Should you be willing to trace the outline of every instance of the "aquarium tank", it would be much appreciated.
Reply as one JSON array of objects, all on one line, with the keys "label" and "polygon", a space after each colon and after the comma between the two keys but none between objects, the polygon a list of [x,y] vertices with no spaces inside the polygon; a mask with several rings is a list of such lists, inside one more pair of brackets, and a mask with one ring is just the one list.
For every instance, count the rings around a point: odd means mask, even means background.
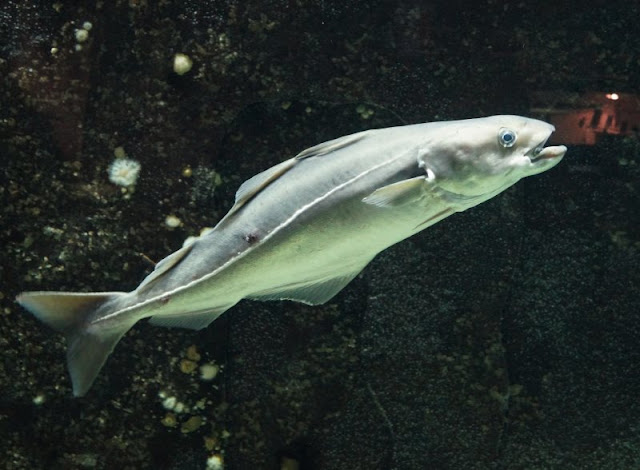
[{"label": "aquarium tank", "polygon": [[[256,0],[117,0],[96,2],[4,0],[0,8],[0,469],[415,470],[510,469],[615,470],[640,468],[640,41],[637,1],[554,2],[373,0],[368,2]],[[517,173],[542,162],[545,170]],[[477,207],[463,205],[480,194]]]}]

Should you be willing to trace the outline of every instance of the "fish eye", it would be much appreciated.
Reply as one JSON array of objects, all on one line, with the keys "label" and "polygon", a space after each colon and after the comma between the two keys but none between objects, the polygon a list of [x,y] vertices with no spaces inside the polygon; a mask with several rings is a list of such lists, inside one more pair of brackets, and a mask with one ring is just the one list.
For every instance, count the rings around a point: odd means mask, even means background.
[{"label": "fish eye", "polygon": [[512,147],[515,143],[517,139],[517,134],[511,130],[506,128],[502,128],[499,132],[498,136],[500,144],[504,147],[509,148],[507,147]]}]

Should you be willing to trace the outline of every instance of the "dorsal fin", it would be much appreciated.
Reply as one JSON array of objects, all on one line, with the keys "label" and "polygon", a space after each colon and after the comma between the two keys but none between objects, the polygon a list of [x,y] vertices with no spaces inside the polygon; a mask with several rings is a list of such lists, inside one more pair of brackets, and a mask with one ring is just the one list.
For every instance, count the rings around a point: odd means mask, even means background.
[{"label": "dorsal fin", "polygon": [[194,243],[190,243],[162,260],[156,265],[154,271],[149,274],[136,289],[137,292],[141,292],[147,289],[165,274],[173,268],[190,252],[193,247]]},{"label": "dorsal fin", "polygon": [[324,155],[346,147],[355,143],[366,137],[369,133],[369,131],[365,131],[349,135],[328,141],[306,149],[299,153],[294,159],[300,160],[306,158]]},{"label": "dorsal fin", "polygon": [[264,171],[255,175],[242,183],[236,193],[234,205],[219,223],[218,226],[231,217],[251,199],[258,193],[293,167],[297,162],[297,158],[291,158]]},{"label": "dorsal fin", "polygon": [[259,192],[288,171],[299,161],[303,159],[324,155],[345,147],[354,143],[364,137],[367,131],[343,137],[319,144],[309,148],[301,152],[295,157],[280,163],[248,179],[241,185],[236,193],[234,206],[230,211],[234,211],[238,209]]},{"label": "dorsal fin", "polygon": [[228,219],[240,209],[256,195],[273,182],[282,176],[297,164],[301,160],[312,157],[324,155],[346,147],[366,137],[368,131],[350,135],[319,144],[303,151],[295,157],[280,163],[250,178],[243,183],[236,192],[234,205],[226,215],[223,220]]},{"label": "dorsal fin", "polygon": [[291,158],[264,171],[255,175],[244,182],[239,188],[236,193],[233,211],[237,205],[242,205],[263,189],[290,169],[297,163],[296,158]]}]

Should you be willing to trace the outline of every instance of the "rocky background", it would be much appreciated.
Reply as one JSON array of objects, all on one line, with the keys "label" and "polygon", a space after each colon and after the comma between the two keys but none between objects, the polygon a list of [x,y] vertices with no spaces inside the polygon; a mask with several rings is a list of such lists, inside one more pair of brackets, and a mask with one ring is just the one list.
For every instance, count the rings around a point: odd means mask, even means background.
[{"label": "rocky background", "polygon": [[[318,142],[367,128],[506,113],[529,115],[529,95],[537,90],[638,92],[640,82],[640,6],[629,1],[545,2],[375,0],[367,2],[323,1],[78,1],[3,0],[0,9],[0,467],[4,469],[197,469],[205,468],[246,469],[640,469],[640,229],[640,145],[634,137],[608,139],[591,148],[573,147],[559,166],[466,213],[454,216],[382,254],[346,289],[326,306],[310,307],[289,302],[241,303],[201,332],[155,328],[141,321],[119,344],[87,397],[73,399],[64,361],[64,339],[24,312],[13,300],[21,290],[131,290],[157,261],[179,247],[185,238],[215,224],[231,206],[235,190],[244,179]],[[135,187],[124,189],[108,181],[107,168],[117,156],[138,160],[142,171]],[[176,53],[188,56],[192,68],[173,70]],[[202,365],[216,377],[201,379]]]}]

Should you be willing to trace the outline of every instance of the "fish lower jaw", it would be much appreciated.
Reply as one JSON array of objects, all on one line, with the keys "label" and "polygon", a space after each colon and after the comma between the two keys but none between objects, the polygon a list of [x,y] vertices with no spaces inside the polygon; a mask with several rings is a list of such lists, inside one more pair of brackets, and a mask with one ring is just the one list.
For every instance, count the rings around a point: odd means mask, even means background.
[{"label": "fish lower jaw", "polygon": [[562,145],[558,146],[552,146],[534,150],[534,151],[531,155],[527,155],[531,163],[536,163],[543,160],[548,160],[559,159],[563,157],[567,150],[566,146]]}]

